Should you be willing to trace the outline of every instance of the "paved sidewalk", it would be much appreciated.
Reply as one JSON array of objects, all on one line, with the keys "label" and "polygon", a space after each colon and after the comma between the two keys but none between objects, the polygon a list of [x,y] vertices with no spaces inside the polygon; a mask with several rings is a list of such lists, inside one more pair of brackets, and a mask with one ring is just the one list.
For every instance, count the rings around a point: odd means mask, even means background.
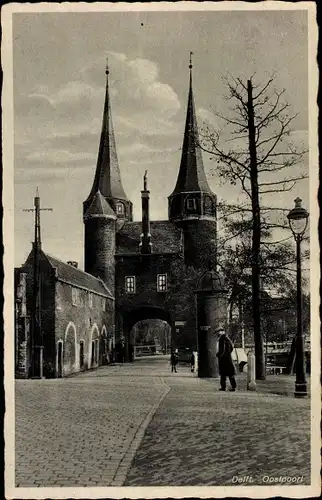
[{"label": "paved sidewalk", "polygon": [[301,484],[308,484],[310,465],[310,412],[308,399],[302,400],[278,395],[273,392],[293,395],[294,377],[276,376],[258,384],[258,393],[245,392],[246,383],[244,373],[238,377],[238,393],[218,393],[218,380],[201,380],[190,373],[189,366],[179,365],[178,374],[171,374],[169,360],[162,358],[141,359],[132,364],[108,366],[61,380],[16,380],[16,486],[30,487],[63,486],[90,486],[215,485],[232,484],[233,476],[253,476],[254,484],[262,484],[263,475],[303,476]]},{"label": "paved sidewalk", "polygon": [[16,381],[16,486],[28,487],[61,486],[98,486],[121,485],[145,430],[162,398],[168,390],[162,379],[155,377],[131,379],[127,376],[109,374],[106,378],[84,377],[60,380],[32,381]]},{"label": "paved sidewalk", "polygon": [[[265,484],[266,476],[286,476],[299,477],[299,484],[310,484],[310,411],[308,399],[297,399],[273,394],[255,393],[239,391],[234,393],[218,391],[218,381],[193,378],[186,379],[173,377],[166,380],[171,389],[155,414],[134,460],[124,485],[129,486],[161,486],[232,485],[237,477],[246,485],[256,485]],[[294,380],[278,379],[277,391],[283,386],[294,390]],[[269,382],[269,390],[273,391],[276,384],[274,380]],[[240,377],[239,386],[244,385],[244,379]],[[260,382],[260,386],[265,386],[265,382]]]}]

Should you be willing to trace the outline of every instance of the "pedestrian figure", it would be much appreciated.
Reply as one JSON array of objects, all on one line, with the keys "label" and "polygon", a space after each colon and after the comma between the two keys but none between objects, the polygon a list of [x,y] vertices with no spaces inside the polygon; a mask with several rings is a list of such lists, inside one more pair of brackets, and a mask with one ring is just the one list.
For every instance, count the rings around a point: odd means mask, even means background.
[{"label": "pedestrian figure", "polygon": [[221,333],[219,340],[219,347],[217,355],[219,359],[220,387],[221,392],[226,390],[226,379],[228,376],[231,386],[230,391],[236,391],[235,369],[232,358],[233,344],[227,335],[223,328],[215,330]]},{"label": "pedestrian figure", "polygon": [[195,369],[195,355],[193,351],[191,354],[190,362],[191,366],[191,372],[194,373]]},{"label": "pedestrian figure", "polygon": [[175,353],[173,350],[171,353],[170,364],[171,362],[171,372],[173,372],[177,373],[177,369],[178,357],[178,350],[176,349]]}]

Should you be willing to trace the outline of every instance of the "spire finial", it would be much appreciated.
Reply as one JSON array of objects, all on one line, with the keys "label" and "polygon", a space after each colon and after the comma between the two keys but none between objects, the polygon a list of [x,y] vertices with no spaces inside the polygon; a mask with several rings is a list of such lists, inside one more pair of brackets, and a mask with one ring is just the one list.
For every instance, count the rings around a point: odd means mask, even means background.
[{"label": "spire finial", "polygon": [[106,58],[106,72],[105,70],[106,75],[109,75],[109,71],[108,60],[108,55]]},{"label": "spire finial", "polygon": [[36,188],[36,196],[38,199],[39,195],[39,190],[37,186]]},{"label": "spire finial", "polygon": [[145,182],[143,182],[144,184],[144,191],[147,191],[147,170],[145,170],[143,181]]},{"label": "spire finial", "polygon": [[190,71],[191,70],[193,66],[192,63],[192,59],[193,53],[194,52],[190,51],[189,67]]}]

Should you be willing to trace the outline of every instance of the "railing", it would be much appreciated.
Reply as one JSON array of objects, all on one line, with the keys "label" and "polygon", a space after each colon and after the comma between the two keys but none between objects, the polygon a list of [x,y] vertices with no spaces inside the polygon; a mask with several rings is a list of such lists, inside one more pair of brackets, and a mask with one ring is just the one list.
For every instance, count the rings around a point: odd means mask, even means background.
[{"label": "railing", "polygon": [[134,356],[146,356],[158,354],[162,354],[164,353],[161,347],[154,344],[150,344],[152,345],[138,345],[134,346]]}]

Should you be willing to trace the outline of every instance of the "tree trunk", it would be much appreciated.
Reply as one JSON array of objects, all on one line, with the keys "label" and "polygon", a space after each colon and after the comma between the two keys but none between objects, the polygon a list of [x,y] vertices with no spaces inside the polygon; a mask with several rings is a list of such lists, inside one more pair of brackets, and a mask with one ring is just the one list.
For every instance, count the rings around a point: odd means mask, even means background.
[{"label": "tree trunk", "polygon": [[253,321],[255,352],[256,374],[256,379],[265,379],[265,369],[264,356],[263,341],[261,333],[260,316],[260,238],[261,234],[260,219],[259,189],[258,182],[257,154],[256,147],[255,132],[254,113],[252,89],[252,84],[249,79],[247,83],[248,95],[248,121],[249,143],[250,160],[251,182],[252,208],[253,221],[252,236],[252,299]]},{"label": "tree trunk", "polygon": [[244,320],[243,307],[243,303],[241,294],[239,294],[238,299],[238,312],[239,318],[240,332],[241,342],[241,346],[244,350],[245,346],[244,327]]}]

